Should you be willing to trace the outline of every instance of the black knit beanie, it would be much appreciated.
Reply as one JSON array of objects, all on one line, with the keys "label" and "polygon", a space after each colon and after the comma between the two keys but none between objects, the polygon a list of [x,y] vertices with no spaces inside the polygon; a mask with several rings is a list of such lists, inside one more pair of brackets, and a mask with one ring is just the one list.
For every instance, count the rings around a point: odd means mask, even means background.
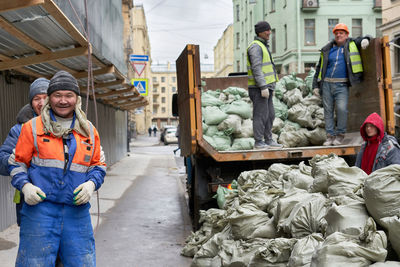
[{"label": "black knit beanie", "polygon": [[266,31],[270,30],[271,28],[269,23],[265,21],[262,21],[258,22],[255,26],[255,32],[256,34]]},{"label": "black knit beanie", "polygon": [[65,71],[61,70],[62,71],[59,71],[51,78],[47,92],[48,95],[50,96],[53,92],[61,90],[67,90],[75,92],[78,95],[80,95],[80,91],[77,80],[69,73]]}]

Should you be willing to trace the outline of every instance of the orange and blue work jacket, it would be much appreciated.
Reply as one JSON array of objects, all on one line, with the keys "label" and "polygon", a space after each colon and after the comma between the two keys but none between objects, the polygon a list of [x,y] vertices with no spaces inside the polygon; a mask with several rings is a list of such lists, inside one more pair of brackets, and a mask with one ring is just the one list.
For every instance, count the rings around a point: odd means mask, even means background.
[{"label": "orange and blue work jacket", "polygon": [[[106,167],[105,163],[100,161],[100,139],[97,131],[89,121],[90,136],[86,137],[82,135],[74,130],[65,137],[55,137],[53,134],[45,132],[41,116],[38,116],[23,125],[15,150],[15,161],[17,165],[10,165],[10,171],[12,178],[12,185],[20,191],[24,185],[29,182],[38,187],[46,194],[46,201],[71,205],[73,205],[73,191],[81,184],[89,180],[94,182],[96,190],[103,184],[106,171]],[[73,124],[76,121],[74,116]]]}]

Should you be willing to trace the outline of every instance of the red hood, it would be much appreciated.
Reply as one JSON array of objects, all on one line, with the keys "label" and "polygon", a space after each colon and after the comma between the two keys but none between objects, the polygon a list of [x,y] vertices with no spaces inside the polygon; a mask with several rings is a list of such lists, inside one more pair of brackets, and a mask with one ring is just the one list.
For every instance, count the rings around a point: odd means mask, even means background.
[{"label": "red hood", "polygon": [[362,137],[365,141],[367,140],[367,136],[365,132],[365,124],[368,123],[372,124],[377,127],[379,131],[378,135],[380,136],[380,140],[382,140],[384,136],[384,124],[382,118],[376,113],[371,113],[366,119],[362,125],[360,129],[360,133]]}]

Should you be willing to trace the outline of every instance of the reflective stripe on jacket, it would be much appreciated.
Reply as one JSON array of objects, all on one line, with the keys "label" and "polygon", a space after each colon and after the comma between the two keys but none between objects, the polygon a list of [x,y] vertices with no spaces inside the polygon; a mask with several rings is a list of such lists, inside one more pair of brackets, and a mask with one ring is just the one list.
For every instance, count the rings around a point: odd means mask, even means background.
[{"label": "reflective stripe on jacket", "polygon": [[[267,49],[263,43],[257,40],[253,40],[255,41],[251,42],[247,49],[247,50],[254,44],[256,44],[260,46],[262,50],[263,54],[262,63],[262,70],[266,84],[270,84],[278,81],[278,78],[276,73],[275,72],[271,58]],[[247,52],[247,59],[248,81],[248,86],[252,86],[256,85],[256,82],[254,78],[249,57]]]},{"label": "reflective stripe on jacket", "polygon": [[[106,173],[106,168],[105,163],[100,162],[100,139],[96,129],[90,123],[90,137],[86,137],[73,130],[66,138],[58,138],[51,134],[45,133],[43,123],[40,116],[35,118],[23,125],[16,147],[15,156],[16,165],[10,166],[13,186],[20,190],[26,182],[30,182],[42,189],[46,195],[46,200],[58,203],[73,205],[73,190],[81,184],[89,180],[93,181],[97,190],[104,181],[104,177]],[[67,155],[68,158],[65,157],[64,148]]]}]

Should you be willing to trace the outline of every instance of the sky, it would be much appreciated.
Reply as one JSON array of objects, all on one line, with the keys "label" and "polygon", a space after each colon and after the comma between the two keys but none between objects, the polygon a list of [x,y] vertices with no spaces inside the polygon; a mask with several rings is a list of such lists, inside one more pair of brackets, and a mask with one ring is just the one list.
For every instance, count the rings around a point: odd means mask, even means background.
[{"label": "sky", "polygon": [[143,4],[147,22],[151,47],[151,56],[153,64],[170,62],[174,63],[187,44],[198,44],[200,48],[200,63],[213,64],[213,50],[218,40],[222,37],[223,33],[227,26],[233,22],[233,15],[232,0],[134,0],[134,4]]}]

